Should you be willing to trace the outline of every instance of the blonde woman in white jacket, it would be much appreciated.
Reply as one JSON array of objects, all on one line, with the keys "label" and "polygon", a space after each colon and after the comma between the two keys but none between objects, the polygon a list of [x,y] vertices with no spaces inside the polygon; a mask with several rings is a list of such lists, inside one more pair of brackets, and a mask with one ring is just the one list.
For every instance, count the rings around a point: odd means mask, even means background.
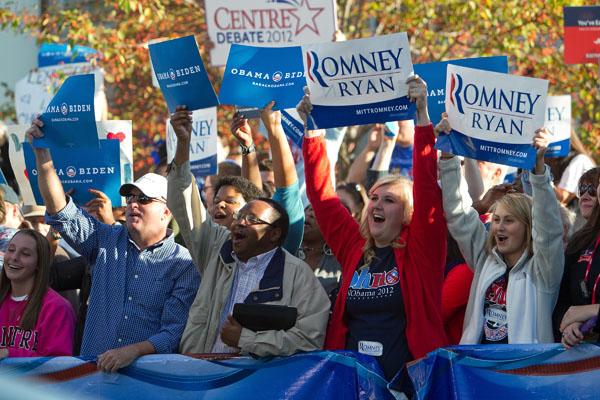
[{"label": "blonde woman in white jacket", "polygon": [[[552,187],[549,168],[544,165],[544,155],[549,142],[549,133],[544,129],[538,129],[532,145],[536,148],[536,164],[530,179],[533,188],[532,197],[519,193],[507,194],[492,206],[493,219],[488,233],[476,210],[467,206],[460,193],[461,168],[459,159],[450,154],[443,154],[439,164],[444,206],[449,232],[457,242],[467,263],[475,273],[466,310],[461,344],[541,343],[554,341],[552,326],[552,314],[556,301],[563,271],[564,260],[562,240],[563,229],[557,200]],[[444,118],[435,129],[449,133],[451,128]]]}]

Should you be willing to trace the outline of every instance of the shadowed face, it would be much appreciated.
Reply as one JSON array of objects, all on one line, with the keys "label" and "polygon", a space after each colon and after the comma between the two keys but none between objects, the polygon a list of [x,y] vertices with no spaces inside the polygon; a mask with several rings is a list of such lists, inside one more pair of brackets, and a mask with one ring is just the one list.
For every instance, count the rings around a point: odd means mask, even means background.
[{"label": "shadowed face", "polygon": [[269,251],[275,248],[281,236],[281,230],[271,225],[279,218],[277,211],[269,204],[260,200],[253,200],[240,209],[236,214],[233,222],[231,226],[231,233],[233,249],[239,259],[245,261],[252,257]]}]

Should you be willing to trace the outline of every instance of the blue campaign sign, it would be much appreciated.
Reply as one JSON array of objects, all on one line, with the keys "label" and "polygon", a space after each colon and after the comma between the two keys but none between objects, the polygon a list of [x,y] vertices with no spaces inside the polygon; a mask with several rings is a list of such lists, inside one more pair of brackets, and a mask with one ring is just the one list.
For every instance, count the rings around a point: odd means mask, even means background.
[{"label": "blue campaign sign", "polygon": [[544,126],[548,85],[548,81],[544,80],[475,69],[449,64],[447,70],[445,97],[446,110],[452,133],[448,135],[440,135],[436,143],[436,148],[451,153],[483,161],[487,161],[519,168],[531,169],[534,165],[536,152],[532,145],[535,131]]},{"label": "blue campaign sign", "polygon": [[98,134],[95,120],[94,103],[94,75],[90,74],[76,75],[67,78],[40,117],[44,125],[43,129],[44,138],[34,140],[34,147],[50,148],[67,148],[71,149],[92,148],[98,149]]},{"label": "blue campaign sign", "polygon": [[[99,141],[100,149],[79,149],[75,151],[64,148],[52,148],[52,154],[55,168],[65,190],[74,189],[72,196],[76,204],[83,204],[95,197],[88,192],[89,188],[97,189],[104,192],[111,200],[114,205],[121,205],[121,197],[119,193],[121,182],[120,153],[120,142],[116,139],[103,139]],[[38,185],[35,157],[29,143],[25,142],[23,146],[24,155],[27,172],[33,193],[37,204],[44,204]]]},{"label": "blue campaign sign", "polygon": [[428,111],[431,121],[435,126],[441,119],[441,115],[445,110],[445,94],[447,65],[449,64],[502,73],[508,73],[508,57],[504,56],[495,56],[493,57],[486,57],[462,59],[413,65],[415,74],[419,75],[427,83],[428,93]]},{"label": "blue campaign sign", "polygon": [[302,52],[300,46],[271,48],[265,47],[258,47],[233,44],[230,50],[219,96],[220,104],[229,104],[241,106],[263,108],[271,101],[275,101],[275,109],[294,108],[304,95],[303,88],[306,84],[302,59]]},{"label": "blue campaign sign", "polygon": [[150,56],[156,77],[170,112],[173,113],[178,105],[185,105],[189,111],[215,106],[219,104],[213,88],[209,80],[194,36],[188,36],[149,45]]},{"label": "blue campaign sign", "polygon": [[304,125],[297,112],[295,109],[289,109],[287,110],[281,110],[281,121],[284,132],[289,139],[299,148],[301,149],[304,135]]},{"label": "blue campaign sign", "polygon": [[88,47],[77,45],[72,47],[67,44],[43,43],[38,53],[38,67],[43,67],[52,66],[60,64],[65,64],[86,62],[93,58],[97,57],[99,54],[96,50]]}]

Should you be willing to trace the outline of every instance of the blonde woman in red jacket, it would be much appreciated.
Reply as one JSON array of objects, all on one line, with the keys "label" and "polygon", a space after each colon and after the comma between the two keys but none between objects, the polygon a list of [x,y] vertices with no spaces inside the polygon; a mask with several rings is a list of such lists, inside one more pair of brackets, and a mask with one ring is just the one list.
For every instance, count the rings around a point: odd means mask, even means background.
[{"label": "blonde woman in red jacket", "polygon": [[[322,132],[305,130],[303,149],[307,193],[325,240],[342,266],[342,278],[339,291],[328,326],[325,344],[325,349],[345,349],[375,356],[384,370],[386,379],[390,379],[408,362],[446,344],[446,340],[441,312],[441,298],[446,250],[446,225],[442,209],[441,191],[437,183],[437,156],[434,148],[435,134],[427,112],[427,87],[423,80],[414,75],[408,80],[410,100],[416,102],[417,118],[413,158],[414,184],[402,177],[388,176],[377,181],[369,191],[369,203],[364,209],[360,225],[355,221],[336,195],[329,178],[330,168]],[[297,107],[306,125],[312,106],[308,93]]]}]

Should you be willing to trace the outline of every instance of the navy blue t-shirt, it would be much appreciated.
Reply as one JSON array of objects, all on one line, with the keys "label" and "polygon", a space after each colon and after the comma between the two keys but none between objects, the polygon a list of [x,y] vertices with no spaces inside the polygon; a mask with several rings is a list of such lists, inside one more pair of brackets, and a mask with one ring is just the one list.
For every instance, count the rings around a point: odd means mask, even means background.
[{"label": "navy blue t-shirt", "polygon": [[409,351],[405,333],[406,325],[406,316],[404,308],[398,269],[395,260],[393,248],[389,246],[384,248],[376,248],[376,255],[369,266],[355,271],[346,299],[346,318],[348,329],[346,340],[346,349],[356,351],[376,357],[383,369],[386,379],[390,380],[412,357]]}]

